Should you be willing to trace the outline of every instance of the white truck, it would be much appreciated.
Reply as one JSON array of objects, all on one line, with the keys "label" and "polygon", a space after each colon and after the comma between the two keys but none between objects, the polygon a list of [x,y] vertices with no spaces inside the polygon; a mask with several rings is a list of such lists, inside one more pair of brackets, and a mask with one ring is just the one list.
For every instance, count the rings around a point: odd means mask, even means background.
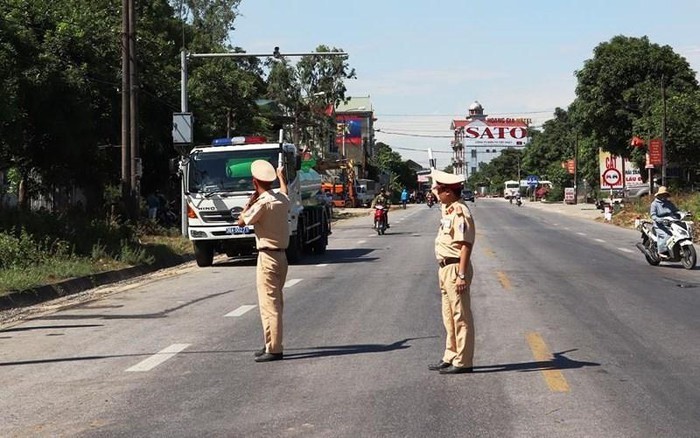
[{"label": "white truck", "polygon": [[504,181],[504,190],[503,195],[505,199],[515,198],[520,189],[520,182],[512,180]]},{"label": "white truck", "polygon": [[372,201],[376,195],[376,188],[377,184],[376,181],[368,179],[356,179],[356,195],[359,205],[365,207],[369,207]]},{"label": "white truck", "polygon": [[[263,137],[236,137],[214,140],[211,146],[196,146],[181,161],[181,168],[188,220],[187,235],[193,243],[196,262],[201,267],[212,266],[214,253],[223,253],[230,257],[251,255],[256,251],[254,226],[237,226],[239,215],[254,190],[250,168],[251,163],[258,159],[268,160],[276,169],[282,157],[288,184],[290,207],[288,218],[290,239],[287,256],[290,263],[297,263],[304,253],[314,252],[319,254],[325,252],[330,232],[331,210],[320,193],[321,187],[321,176],[312,168],[303,166],[296,145],[285,143],[268,143]],[[280,190],[277,181],[273,189]]]}]

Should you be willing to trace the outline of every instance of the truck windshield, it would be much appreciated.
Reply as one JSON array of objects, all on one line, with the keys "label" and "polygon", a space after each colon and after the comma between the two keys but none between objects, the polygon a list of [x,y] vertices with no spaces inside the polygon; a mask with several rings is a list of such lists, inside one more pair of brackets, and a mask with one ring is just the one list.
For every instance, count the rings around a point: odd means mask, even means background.
[{"label": "truck windshield", "polygon": [[[250,168],[253,161],[260,159],[268,161],[276,168],[278,160],[278,151],[274,149],[264,150],[220,151],[213,152],[207,151],[196,152],[190,156],[189,169],[189,191],[195,193],[238,192],[250,192],[254,190]],[[280,187],[277,181],[273,184],[273,188]]]}]

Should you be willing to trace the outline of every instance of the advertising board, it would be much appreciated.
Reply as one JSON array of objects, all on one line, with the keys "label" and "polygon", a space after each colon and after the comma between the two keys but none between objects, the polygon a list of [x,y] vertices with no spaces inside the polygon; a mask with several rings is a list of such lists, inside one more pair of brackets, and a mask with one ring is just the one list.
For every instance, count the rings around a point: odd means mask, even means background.
[{"label": "advertising board", "polygon": [[624,161],[622,157],[613,155],[599,148],[599,159],[600,185],[601,189],[620,189],[624,187]]},{"label": "advertising board", "polygon": [[464,126],[464,146],[468,147],[481,146],[489,146],[518,147],[525,146],[528,142],[528,126],[526,122],[520,119],[487,119],[475,119]]}]

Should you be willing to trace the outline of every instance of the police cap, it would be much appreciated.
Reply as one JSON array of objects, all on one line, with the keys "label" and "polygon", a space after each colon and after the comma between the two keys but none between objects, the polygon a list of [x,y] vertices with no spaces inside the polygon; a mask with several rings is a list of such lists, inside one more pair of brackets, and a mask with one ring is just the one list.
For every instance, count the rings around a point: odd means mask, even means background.
[{"label": "police cap", "polygon": [[276,180],[277,176],[274,168],[269,162],[265,160],[260,159],[254,161],[251,165],[251,173],[254,178],[260,181],[267,182],[272,182]]},{"label": "police cap", "polygon": [[458,175],[438,170],[432,170],[431,177],[435,185],[458,186],[464,183],[465,179],[463,175]]}]

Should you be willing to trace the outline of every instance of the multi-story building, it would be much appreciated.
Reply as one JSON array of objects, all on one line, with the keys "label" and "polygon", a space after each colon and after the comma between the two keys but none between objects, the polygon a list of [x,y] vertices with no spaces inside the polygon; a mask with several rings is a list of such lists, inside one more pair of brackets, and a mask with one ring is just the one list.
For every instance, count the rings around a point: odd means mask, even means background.
[{"label": "multi-story building", "polygon": [[339,104],[335,109],[335,113],[337,125],[337,133],[334,148],[331,149],[331,153],[335,153],[338,157],[353,160],[359,172],[357,176],[363,178],[367,177],[367,169],[368,159],[373,156],[374,150],[374,112],[369,95],[361,97],[350,97],[347,102]]},{"label": "multi-story building", "polygon": [[467,178],[496,157],[500,155],[503,150],[509,148],[524,148],[528,142],[528,133],[529,119],[515,118],[489,118],[484,112],[484,107],[476,101],[469,106],[467,118],[454,120],[450,124],[455,136],[452,141],[453,157],[453,168],[455,174],[462,174]]}]

